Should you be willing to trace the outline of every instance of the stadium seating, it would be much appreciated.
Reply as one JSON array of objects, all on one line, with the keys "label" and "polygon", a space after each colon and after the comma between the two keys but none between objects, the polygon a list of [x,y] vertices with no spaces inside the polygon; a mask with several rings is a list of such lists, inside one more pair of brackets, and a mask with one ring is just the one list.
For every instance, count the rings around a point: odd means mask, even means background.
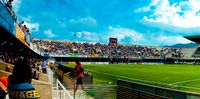
[{"label": "stadium seating", "polygon": [[6,71],[6,67],[10,66],[8,67],[10,67],[10,72],[12,72],[14,66],[11,64],[6,63],[4,62],[0,62],[0,70]]},{"label": "stadium seating", "polygon": [[81,56],[83,57],[98,55],[98,57],[102,57],[107,58],[111,56],[111,57],[120,58],[128,58],[135,57],[139,58],[143,57],[148,58],[153,58],[157,57],[158,58],[175,57],[177,58],[184,57],[183,53],[181,48],[176,48],[158,47],[147,46],[135,45],[112,45],[108,44],[92,43],[75,42],[65,41],[56,41],[46,40],[34,39],[33,42],[38,45],[38,46],[41,51],[41,53],[45,53],[51,55],[51,56],[58,55],[56,56],[65,55],[76,54]]},{"label": "stadium seating", "polygon": [[[36,80],[32,79],[32,83],[35,87],[38,92],[41,96],[41,98],[39,99],[52,99],[52,84],[49,83],[48,76],[45,74],[41,74],[40,77],[41,79],[40,80]],[[7,66],[10,66],[12,71],[14,66],[11,64],[3,62],[0,62],[0,77],[4,76],[8,76],[7,77],[12,74],[11,72],[7,72],[6,69]]]},{"label": "stadium seating", "polygon": [[183,48],[182,51],[185,58],[191,58],[196,50],[195,48]]},{"label": "stadium seating", "polygon": [[7,77],[12,74],[3,70],[0,70],[0,77],[4,77],[5,76]]},{"label": "stadium seating", "polygon": [[198,58],[200,57],[200,47],[197,47],[193,55],[193,57]]}]

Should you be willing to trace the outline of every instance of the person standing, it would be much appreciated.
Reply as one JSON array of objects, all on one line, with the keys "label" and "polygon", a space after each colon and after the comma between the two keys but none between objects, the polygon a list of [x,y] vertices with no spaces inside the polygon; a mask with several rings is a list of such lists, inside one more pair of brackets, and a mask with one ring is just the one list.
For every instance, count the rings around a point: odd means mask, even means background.
[{"label": "person standing", "polygon": [[32,78],[38,80],[39,80],[39,72],[36,67],[36,64],[33,64],[32,69]]},{"label": "person standing", "polygon": [[47,62],[45,61],[43,62],[42,63],[42,71],[45,75],[46,73]]},{"label": "person standing", "polygon": [[76,64],[75,69],[77,79],[75,89],[75,93],[77,90],[79,85],[81,85],[83,91],[83,84],[84,70],[83,65],[79,62],[81,61],[75,61]]},{"label": "person standing", "polygon": [[20,22],[22,23],[19,23],[20,28],[23,29],[24,27],[24,21]]}]

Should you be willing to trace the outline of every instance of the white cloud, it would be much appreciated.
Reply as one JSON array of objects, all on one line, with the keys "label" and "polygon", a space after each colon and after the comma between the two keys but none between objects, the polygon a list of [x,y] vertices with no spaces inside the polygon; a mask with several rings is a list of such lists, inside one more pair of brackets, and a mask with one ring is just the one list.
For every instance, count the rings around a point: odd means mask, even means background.
[{"label": "white cloud", "polygon": [[35,22],[37,23],[25,22],[24,23],[30,30],[30,32],[38,32],[39,30],[39,25],[40,27],[39,23]]},{"label": "white cloud", "polygon": [[32,17],[30,16],[26,16],[28,17],[24,17],[20,18],[24,21],[24,25],[25,25],[29,28],[31,33],[34,32],[38,32],[39,30],[39,26],[41,25],[37,22],[33,22],[32,19]]},{"label": "white cloud", "polygon": [[156,44],[156,46],[165,45],[171,45],[179,43],[185,44],[186,43],[190,43],[191,41],[184,38],[185,37],[179,36],[169,36],[163,35],[163,33],[154,34],[146,33],[145,32],[145,36],[143,33],[140,33],[135,30],[127,28],[118,28],[110,26],[109,27],[109,36],[108,34],[107,38],[112,37],[118,38],[120,44],[121,43],[136,44],[149,45],[147,46],[151,45],[155,46]]},{"label": "white cloud", "polygon": [[151,6],[153,6],[157,5],[160,1],[161,0],[151,0],[151,4],[148,5],[148,6],[140,8],[135,10],[135,12],[146,12],[151,10]]},{"label": "white cloud", "polygon": [[128,42],[132,44],[137,42],[140,41],[144,41],[144,36],[140,33],[139,33],[134,30],[126,28],[117,28],[110,26],[109,27],[109,33],[108,37],[112,37],[119,38],[117,39],[121,42],[119,43],[122,43],[122,40],[126,39],[127,37],[132,40],[130,41],[132,42]]},{"label": "white cloud", "polygon": [[56,20],[57,25],[58,24],[61,24],[62,22],[58,20]]},{"label": "white cloud", "polygon": [[98,37],[97,33],[93,32],[83,31],[79,32],[76,32],[75,34],[77,38],[80,38],[84,40],[95,42],[99,42],[100,40],[99,35]]},{"label": "white cloud", "polygon": [[135,10],[135,12],[146,12],[151,10],[149,6],[147,7],[140,8]]},{"label": "white cloud", "polygon": [[[144,16],[144,20],[155,23],[162,23],[178,27],[189,28],[191,28],[200,27],[200,12],[199,14],[200,8],[200,0],[191,0],[187,1],[175,2],[172,4],[169,3],[169,0],[155,0],[157,1],[152,0],[152,2],[149,6],[137,9],[136,12],[144,12],[148,11],[152,14],[148,16]],[[151,8],[155,8],[156,9],[151,9]],[[144,10],[147,9],[149,10]]]},{"label": "white cloud", "polygon": [[75,19],[71,19],[70,18],[69,23],[78,24],[80,24],[88,26],[96,26],[97,24],[96,20],[94,18],[90,17],[81,17],[83,18]]},{"label": "white cloud", "polygon": [[21,5],[21,0],[14,0],[13,3],[13,7],[16,13],[18,13],[18,11]]},{"label": "white cloud", "polygon": [[22,17],[23,22],[24,21],[31,22],[32,17],[30,16],[26,16],[28,17]]},{"label": "white cloud", "polygon": [[59,24],[65,23],[67,19],[65,18],[67,17],[61,17],[56,19],[56,23]]},{"label": "white cloud", "polygon": [[51,29],[50,29],[46,30],[45,29],[44,34],[49,38],[53,38],[57,36],[56,34],[55,36],[54,32],[53,34]]},{"label": "white cloud", "polygon": [[158,36],[156,39],[154,36],[154,38],[156,42],[154,43],[161,43],[158,45],[171,45],[180,43],[185,44],[186,43],[190,43],[191,41],[186,39],[186,38],[179,36]]},{"label": "white cloud", "polygon": [[146,35],[143,34],[136,31],[132,29],[119,27],[120,28],[109,26],[108,29],[109,29],[107,33],[109,34],[104,34],[103,32],[103,35],[95,32],[84,31],[78,32],[75,33],[77,38],[78,38],[77,40],[81,41],[81,40],[89,42],[102,42],[107,43],[110,37],[113,37],[118,39],[119,44],[138,44],[145,45],[150,46],[148,45],[156,46],[171,45],[179,43],[186,44],[184,43],[188,43],[192,42],[188,40],[181,36],[169,36],[161,35],[164,33],[154,34],[150,34],[146,33]]}]

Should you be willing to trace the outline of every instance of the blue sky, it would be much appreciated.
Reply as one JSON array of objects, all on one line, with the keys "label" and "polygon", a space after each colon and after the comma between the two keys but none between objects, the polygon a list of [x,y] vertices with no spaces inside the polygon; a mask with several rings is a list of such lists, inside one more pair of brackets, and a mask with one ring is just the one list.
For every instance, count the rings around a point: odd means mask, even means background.
[{"label": "blue sky", "polygon": [[34,38],[57,40],[81,41],[84,42],[95,42],[108,43],[109,37],[117,37],[120,44],[131,44],[150,45],[155,46],[172,45],[178,43],[189,43],[190,41],[183,38],[182,36],[195,35],[200,35],[200,0],[15,0],[13,5],[16,12],[20,21],[24,20],[31,30],[31,33]]}]

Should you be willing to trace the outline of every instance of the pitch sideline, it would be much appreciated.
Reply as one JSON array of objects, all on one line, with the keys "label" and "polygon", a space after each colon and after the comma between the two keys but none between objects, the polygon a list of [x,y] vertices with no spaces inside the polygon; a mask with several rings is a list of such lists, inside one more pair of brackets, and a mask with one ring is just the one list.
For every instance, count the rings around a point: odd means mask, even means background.
[{"label": "pitch sideline", "polygon": [[94,72],[99,73],[112,76],[119,78],[118,77],[132,80],[143,82],[147,82],[157,84],[164,85],[168,85],[168,83],[163,83],[150,81],[138,79],[128,77],[124,76],[116,75],[108,73],[95,71],[91,71]]},{"label": "pitch sideline", "polygon": [[181,81],[180,82],[170,83],[170,85],[175,85],[179,84],[186,83],[194,81],[196,81],[200,80],[200,78],[196,79],[194,79]]},{"label": "pitch sideline", "polygon": [[[176,84],[170,83],[172,84],[164,83],[156,82],[144,80],[131,78],[129,77],[117,75],[112,74],[103,72],[93,71],[91,72],[94,72],[99,73],[112,76],[116,77],[120,77],[123,78],[137,81],[146,82],[157,84],[164,85],[169,85],[169,86],[182,83],[194,81],[200,80],[200,79],[195,79],[189,80],[178,82],[174,83]],[[180,87],[188,89],[193,89],[200,90],[200,88],[190,87],[188,86],[176,85],[176,87]],[[183,89],[183,91],[184,91],[184,90]],[[193,91],[193,93],[194,93],[194,92]]]}]

